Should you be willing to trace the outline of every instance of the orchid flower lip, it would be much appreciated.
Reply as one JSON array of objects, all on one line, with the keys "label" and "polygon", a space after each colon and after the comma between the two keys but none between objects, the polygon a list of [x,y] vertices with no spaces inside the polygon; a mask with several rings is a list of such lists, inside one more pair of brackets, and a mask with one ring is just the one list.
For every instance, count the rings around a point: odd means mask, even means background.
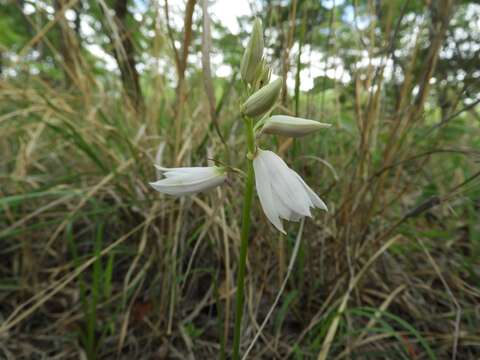
[{"label": "orchid flower lip", "polygon": [[257,192],[263,211],[271,223],[280,231],[285,234],[282,222],[282,219],[293,221],[298,221],[303,217],[307,216],[312,217],[310,208],[319,208],[327,211],[327,206],[303,180],[296,172],[289,168],[285,162],[277,155],[271,151],[258,149],[257,154],[253,161]]}]

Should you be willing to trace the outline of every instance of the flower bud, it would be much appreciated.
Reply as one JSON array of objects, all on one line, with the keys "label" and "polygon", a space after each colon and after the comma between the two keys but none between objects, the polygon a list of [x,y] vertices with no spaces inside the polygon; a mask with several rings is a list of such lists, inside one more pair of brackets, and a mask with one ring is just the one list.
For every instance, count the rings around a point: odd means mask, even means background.
[{"label": "flower bud", "polygon": [[282,86],[282,78],[277,78],[277,79],[265,86],[258,90],[248,98],[245,102],[242,107],[242,113],[248,116],[253,117],[261,115],[271,109],[277,100]]},{"label": "flower bud", "polygon": [[332,125],[312,120],[284,115],[274,115],[266,120],[262,129],[262,133],[279,135],[291,137],[301,137],[314,132],[322,128],[327,128]]},{"label": "flower bud", "polygon": [[266,59],[262,59],[261,63],[258,68],[256,73],[255,80],[252,84],[253,89],[259,89],[264,86],[264,85],[269,83],[271,75],[271,69],[267,64],[265,60]]},{"label": "flower bud", "polygon": [[241,75],[243,80],[248,83],[252,84],[255,80],[257,74],[257,70],[261,64],[262,61],[264,44],[263,35],[262,24],[260,19],[256,18],[253,25],[252,33],[247,46],[244,53],[241,64]]}]

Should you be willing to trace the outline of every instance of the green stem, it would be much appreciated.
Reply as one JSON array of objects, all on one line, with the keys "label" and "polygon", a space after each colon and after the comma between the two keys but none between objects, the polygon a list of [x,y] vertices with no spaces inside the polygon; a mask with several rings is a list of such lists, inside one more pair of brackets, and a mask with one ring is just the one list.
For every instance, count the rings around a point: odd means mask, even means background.
[{"label": "green stem", "polygon": [[241,236],[241,242],[238,274],[237,281],[236,312],[234,333],[233,354],[233,360],[238,360],[240,355],[240,347],[241,327],[244,304],[244,283],[247,255],[248,241],[250,230],[250,215],[253,196],[254,178],[253,163],[251,157],[255,152],[255,146],[253,126],[253,120],[245,117],[245,129],[248,147],[247,166],[247,178],[245,186],[242,221]]}]

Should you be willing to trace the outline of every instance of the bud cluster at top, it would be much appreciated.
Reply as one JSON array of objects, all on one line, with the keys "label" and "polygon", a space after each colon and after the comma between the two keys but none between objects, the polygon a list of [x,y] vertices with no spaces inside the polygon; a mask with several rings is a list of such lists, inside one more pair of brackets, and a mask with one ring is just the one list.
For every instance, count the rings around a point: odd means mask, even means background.
[{"label": "bud cluster at top", "polygon": [[294,137],[299,137],[307,135],[325,127],[329,127],[329,124],[324,124],[314,120],[306,119],[284,115],[269,116],[276,104],[282,88],[283,82],[279,77],[270,83],[271,71],[263,55],[264,51],[264,44],[262,24],[260,19],[256,18],[253,25],[252,32],[243,56],[241,64],[241,73],[242,79],[249,89],[250,96],[245,100],[241,107],[241,111],[244,116],[251,118],[264,117],[257,124],[255,128],[260,129],[259,134],[271,134]]}]

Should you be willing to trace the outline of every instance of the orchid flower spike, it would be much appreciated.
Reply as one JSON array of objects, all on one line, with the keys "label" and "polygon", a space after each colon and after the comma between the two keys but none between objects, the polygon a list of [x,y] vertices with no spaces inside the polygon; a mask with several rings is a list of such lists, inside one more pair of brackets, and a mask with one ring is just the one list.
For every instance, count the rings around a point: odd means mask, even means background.
[{"label": "orchid flower spike", "polygon": [[289,168],[285,162],[277,155],[271,151],[258,149],[256,156],[253,161],[257,193],[259,197],[261,205],[265,214],[271,223],[280,231],[285,234],[281,219],[293,221],[298,221],[303,217],[307,216],[311,217],[311,213],[310,208],[318,208],[328,211],[327,207],[324,203],[303,180],[296,172]]},{"label": "orchid flower spike", "polygon": [[223,183],[226,178],[226,172],[225,168],[216,166],[206,167],[191,167],[169,168],[165,168],[155,165],[156,168],[162,171],[165,178],[149,184],[159,192],[176,196],[188,195],[211,189]]}]

